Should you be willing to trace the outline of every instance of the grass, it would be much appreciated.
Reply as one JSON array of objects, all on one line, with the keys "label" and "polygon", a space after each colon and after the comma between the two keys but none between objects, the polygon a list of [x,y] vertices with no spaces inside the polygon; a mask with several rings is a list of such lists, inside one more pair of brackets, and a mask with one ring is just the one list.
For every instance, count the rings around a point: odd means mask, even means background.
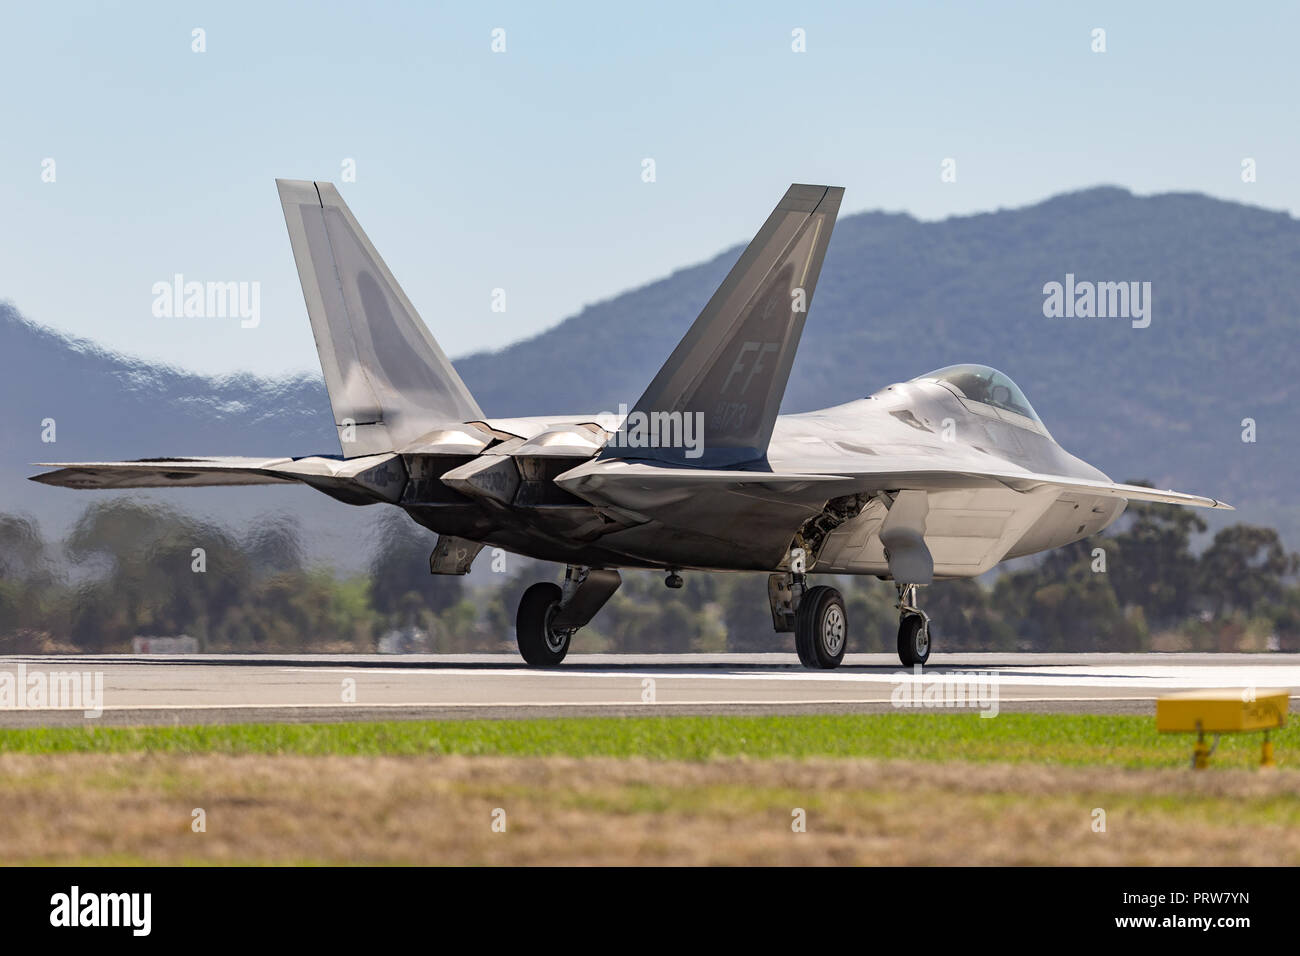
[{"label": "grass", "polygon": [[[129,864],[867,864],[1300,865],[1300,802],[1294,798],[1293,774],[1212,773],[922,761],[739,759],[696,761],[555,757],[283,756],[135,753],[0,754],[0,864]],[[192,827],[196,808],[205,813],[202,833]],[[1099,810],[1105,814],[1105,830],[1095,829]],[[491,825],[503,813],[505,833]],[[791,828],[800,814],[806,831]]]},{"label": "grass", "polygon": [[[1157,735],[1151,717],[1005,713],[988,720],[972,714],[896,713],[827,716],[582,718],[311,724],[247,724],[170,727],[0,729],[0,754],[126,753],[337,756],[413,756],[446,755],[519,757],[624,758],[695,762],[727,758],[860,758],[1142,769],[1185,767],[1193,744],[1190,735]],[[1212,768],[1244,768],[1258,765],[1260,734],[1224,736],[1212,761]],[[1293,725],[1273,734],[1279,767],[1300,766],[1300,729]]]},{"label": "grass", "polygon": [[[1113,865],[1300,864],[1300,814],[1295,770],[1257,774],[1259,735],[1225,736],[1208,774],[1187,770],[1191,738],[1157,734],[1150,717],[1017,714],[891,713],[835,716],[574,718],[537,720],[0,729],[0,864],[413,864],[1084,864]],[[1300,766],[1300,731],[1290,728],[1273,735],[1280,765]],[[806,815],[806,833],[791,830],[792,813]],[[205,812],[206,830],[191,828],[195,809]],[[502,811],[509,820],[505,834],[491,826]]]}]

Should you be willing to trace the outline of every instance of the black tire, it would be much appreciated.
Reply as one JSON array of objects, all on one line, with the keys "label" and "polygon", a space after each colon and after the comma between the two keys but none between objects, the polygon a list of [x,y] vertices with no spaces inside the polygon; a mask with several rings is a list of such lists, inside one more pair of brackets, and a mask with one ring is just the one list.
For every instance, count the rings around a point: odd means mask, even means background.
[{"label": "black tire", "polygon": [[843,659],[847,643],[847,616],[843,599],[835,587],[817,586],[805,591],[796,613],[796,649],[802,664],[808,668],[829,669],[839,666]]},{"label": "black tire", "polygon": [[549,582],[540,582],[529,587],[524,593],[519,604],[516,619],[516,637],[519,650],[526,663],[535,666],[552,666],[560,663],[567,655],[573,630],[561,630],[551,627],[551,620],[559,609],[562,593],[560,586]]},{"label": "black tire", "polygon": [[928,660],[931,645],[928,624],[922,615],[908,613],[901,616],[898,634],[898,653],[902,664],[906,667],[925,664]]},{"label": "black tire", "polygon": [[806,668],[813,668],[817,667],[815,658],[812,654],[811,647],[806,645],[804,630],[799,623],[800,619],[796,611],[795,642],[795,648],[800,664]]}]

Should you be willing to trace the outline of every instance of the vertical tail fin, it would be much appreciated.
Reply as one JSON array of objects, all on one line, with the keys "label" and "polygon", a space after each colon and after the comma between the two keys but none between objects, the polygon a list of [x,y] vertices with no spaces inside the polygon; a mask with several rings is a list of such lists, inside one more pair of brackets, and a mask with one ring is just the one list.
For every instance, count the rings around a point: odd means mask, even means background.
[{"label": "vertical tail fin", "polygon": [[396,450],[440,424],[480,419],[484,414],[332,184],[323,182],[277,180],[277,185],[330,400],[346,458]]},{"label": "vertical tail fin", "polygon": [[[687,456],[682,448],[661,447],[641,449],[634,456],[707,467],[718,467],[762,458],[767,448],[843,194],[843,188],[796,184],[792,185],[629,414],[640,412],[648,419],[662,414],[703,415],[703,455]],[[605,455],[629,456],[625,450],[610,447]]]}]

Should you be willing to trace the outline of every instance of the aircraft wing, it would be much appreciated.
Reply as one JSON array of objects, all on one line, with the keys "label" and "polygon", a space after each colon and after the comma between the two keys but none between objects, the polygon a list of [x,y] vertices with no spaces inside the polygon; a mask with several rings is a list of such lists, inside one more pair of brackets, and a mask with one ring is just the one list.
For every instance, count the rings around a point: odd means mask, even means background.
[{"label": "aircraft wing", "polygon": [[1128,484],[1031,473],[1030,474],[1001,476],[997,479],[1018,491],[1027,491],[1044,486],[1057,487],[1065,491],[1074,491],[1106,497],[1221,510],[1236,510],[1231,505],[1213,498],[1169,490],[1163,490]]},{"label": "aircraft wing", "polygon": [[[789,547],[792,533],[825,512],[829,501],[859,496],[870,501],[861,512],[863,537],[852,540],[865,573],[888,571],[897,579],[926,585],[935,577],[964,577],[983,572],[1003,558],[1036,520],[1061,499],[1072,495],[1150,501],[1229,510],[1230,506],[1215,499],[1110,482],[1009,469],[938,469],[912,458],[896,467],[828,468],[808,461],[802,471],[773,464],[773,470],[692,469],[639,461],[600,459],[586,462],[555,477],[555,483],[572,494],[625,520],[601,536],[602,547],[633,554],[671,542],[683,567],[735,567],[741,560],[754,570],[775,567]],[[982,522],[970,520],[972,495],[997,512]],[[748,545],[739,555],[735,541],[740,528]],[[873,539],[878,556],[860,550]],[[890,493],[892,504],[873,498],[884,491]],[[938,561],[926,545],[941,544]]]},{"label": "aircraft wing", "polygon": [[1025,493],[1044,488],[1099,496],[1232,511],[1234,507],[1217,499],[1173,491],[1119,483],[1015,470],[988,470],[890,469],[801,472],[679,468],[616,460],[587,462],[559,476],[555,482],[580,497],[630,505],[621,499],[678,488],[685,492],[727,488],[771,491],[797,498],[826,498],[855,493],[904,490],[939,491],[996,483]]}]

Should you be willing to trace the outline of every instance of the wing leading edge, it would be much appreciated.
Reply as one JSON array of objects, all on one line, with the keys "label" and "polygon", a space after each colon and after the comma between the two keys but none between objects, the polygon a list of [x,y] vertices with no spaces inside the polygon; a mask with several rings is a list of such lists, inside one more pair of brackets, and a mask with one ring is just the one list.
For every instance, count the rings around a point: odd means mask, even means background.
[{"label": "wing leading edge", "polygon": [[587,462],[558,476],[555,483],[583,498],[598,497],[617,502],[621,488],[631,492],[680,486],[685,489],[691,488],[753,485],[797,495],[807,490],[810,496],[904,490],[943,491],[995,482],[1025,493],[1043,488],[1115,498],[1221,510],[1235,510],[1231,505],[1213,498],[1134,485],[1020,471],[957,471],[923,470],[822,473],[815,474],[682,468],[612,460]]}]

